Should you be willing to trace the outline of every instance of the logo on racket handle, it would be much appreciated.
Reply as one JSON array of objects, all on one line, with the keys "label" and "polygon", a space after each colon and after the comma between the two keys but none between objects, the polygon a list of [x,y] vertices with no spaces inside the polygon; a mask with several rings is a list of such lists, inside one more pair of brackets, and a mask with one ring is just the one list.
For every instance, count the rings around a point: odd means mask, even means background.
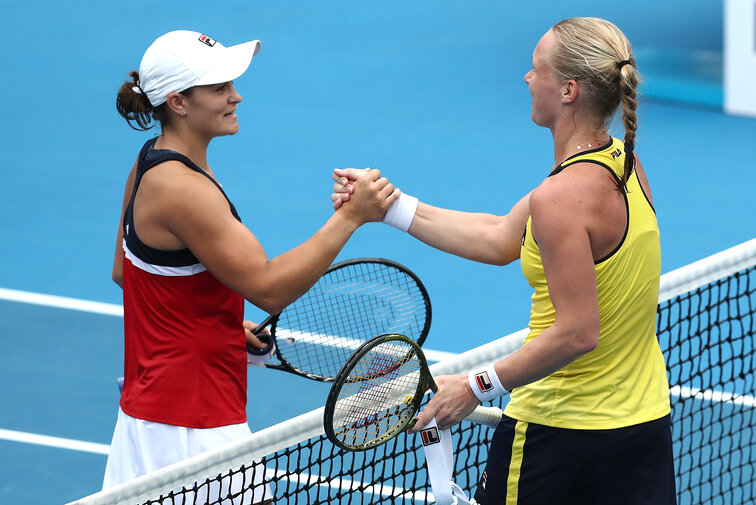
[{"label": "logo on racket handle", "polygon": [[420,431],[423,446],[427,446],[432,445],[440,442],[440,438],[436,426],[429,428]]},{"label": "logo on racket handle", "polygon": [[493,390],[494,386],[490,379],[488,374],[485,370],[475,375],[475,381],[479,389],[483,393],[488,392]]}]

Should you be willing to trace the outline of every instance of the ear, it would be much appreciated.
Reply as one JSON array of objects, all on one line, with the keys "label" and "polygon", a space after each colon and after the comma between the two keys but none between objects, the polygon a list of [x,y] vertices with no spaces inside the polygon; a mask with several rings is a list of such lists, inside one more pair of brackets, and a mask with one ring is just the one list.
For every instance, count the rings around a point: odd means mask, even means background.
[{"label": "ear", "polygon": [[561,91],[561,102],[567,104],[574,103],[577,99],[579,95],[579,86],[576,81],[571,79],[562,84],[560,91]]},{"label": "ear", "polygon": [[173,92],[168,95],[166,99],[166,103],[171,110],[178,115],[181,115],[181,111],[186,109],[186,97],[180,93],[176,92]]}]

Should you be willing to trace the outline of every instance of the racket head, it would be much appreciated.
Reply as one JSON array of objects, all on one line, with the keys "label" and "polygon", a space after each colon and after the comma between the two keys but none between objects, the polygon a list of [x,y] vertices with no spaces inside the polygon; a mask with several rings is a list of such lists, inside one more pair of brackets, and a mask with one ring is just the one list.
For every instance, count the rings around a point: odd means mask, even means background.
[{"label": "racket head", "polygon": [[414,417],[419,409],[431,378],[426,360],[418,343],[403,335],[388,334],[375,337],[363,344],[344,365],[331,387],[324,410],[324,429],[329,440],[337,446],[350,451],[363,451],[380,445],[392,439],[414,424]]},{"label": "racket head", "polygon": [[276,356],[281,363],[281,368],[311,379],[333,382],[345,362],[365,341],[376,335],[391,334],[405,335],[422,345],[430,329],[432,314],[431,302],[425,287],[417,276],[408,268],[394,261],[381,258],[356,258],[334,264],[326,272],[303,296],[293,302],[270,321],[270,330],[276,341]]}]

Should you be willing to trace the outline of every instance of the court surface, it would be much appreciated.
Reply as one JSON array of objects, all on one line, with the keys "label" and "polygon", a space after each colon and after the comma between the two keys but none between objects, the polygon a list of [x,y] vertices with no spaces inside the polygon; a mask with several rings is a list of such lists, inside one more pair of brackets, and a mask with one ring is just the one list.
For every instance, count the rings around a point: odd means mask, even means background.
[{"label": "court surface", "polygon": [[[173,29],[200,30],[228,45],[259,38],[263,44],[249,71],[234,84],[245,99],[239,108],[240,134],[213,142],[208,159],[246,225],[257,235],[272,258],[313,234],[330,215],[331,169],[348,166],[379,168],[401,189],[433,204],[465,210],[503,213],[547,174],[553,164],[549,132],[530,123],[530,97],[523,81],[537,40],[555,22],[574,15],[604,16],[623,28],[637,47],[653,51],[673,44],[692,50],[721,50],[721,12],[707,1],[690,1],[685,13],[644,1],[630,12],[627,6],[546,0],[537,8],[500,1],[386,1],[381,3],[276,1],[182,2],[69,2],[0,0],[0,14],[4,20],[4,78],[0,83],[4,119],[1,124],[4,165],[0,194],[0,375],[0,503],[60,504],[99,490],[118,400],[115,379],[122,373],[122,318],[117,315],[121,292],[109,277],[125,178],[142,143],[158,132],[132,132],[114,109],[116,91],[154,37]],[[717,107],[654,99],[654,72],[646,78],[650,96],[641,106],[637,148],[650,179],[662,236],[664,273],[756,236],[752,191],[754,119],[727,116]],[[443,254],[377,223],[360,228],[338,259],[367,256],[392,258],[414,270],[429,289],[434,319],[426,347],[455,354],[526,326],[530,292],[517,263],[506,267],[481,265]],[[255,431],[323,405],[328,387],[280,372],[250,369],[249,424]],[[26,300],[26,293],[67,297],[53,308],[47,299]],[[249,305],[247,317],[260,321],[265,314]],[[67,298],[100,302],[80,307]]]}]

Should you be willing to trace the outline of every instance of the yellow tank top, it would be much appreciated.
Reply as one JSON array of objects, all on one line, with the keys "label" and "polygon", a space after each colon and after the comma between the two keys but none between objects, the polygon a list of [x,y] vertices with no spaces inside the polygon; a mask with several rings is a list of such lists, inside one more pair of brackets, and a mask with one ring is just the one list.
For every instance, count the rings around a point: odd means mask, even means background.
[{"label": "yellow tank top", "polygon": [[[607,257],[595,263],[600,319],[600,333],[597,347],[557,372],[540,380],[513,390],[505,411],[508,416],[519,420],[556,427],[575,429],[613,429],[658,419],[670,412],[669,389],[664,360],[655,334],[656,314],[661,266],[659,232],[655,213],[639,182],[637,173],[633,172],[627,184],[628,190],[625,196],[628,213],[628,221],[625,236],[618,248]],[[555,311],[550,299],[538,246],[532,234],[532,222],[528,218],[521,251],[521,265],[524,275],[534,290],[528,334],[525,345],[554,323]],[[619,178],[622,172],[625,156],[623,143],[615,138],[607,147],[581,153],[567,160],[554,170],[554,174],[578,162],[590,162],[603,166]]]}]

